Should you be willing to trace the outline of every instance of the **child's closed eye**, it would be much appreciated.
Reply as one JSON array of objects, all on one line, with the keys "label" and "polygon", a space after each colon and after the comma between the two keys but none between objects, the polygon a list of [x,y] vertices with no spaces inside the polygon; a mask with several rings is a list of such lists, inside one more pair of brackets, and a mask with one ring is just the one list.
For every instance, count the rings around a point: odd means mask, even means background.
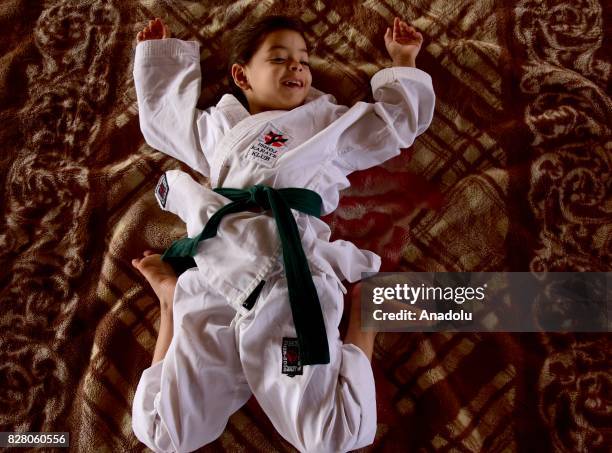
[{"label": "child's closed eye", "polygon": [[[287,59],[281,58],[273,58],[272,61],[276,61],[283,62]],[[303,65],[310,66],[309,62],[303,61],[299,62]]]}]

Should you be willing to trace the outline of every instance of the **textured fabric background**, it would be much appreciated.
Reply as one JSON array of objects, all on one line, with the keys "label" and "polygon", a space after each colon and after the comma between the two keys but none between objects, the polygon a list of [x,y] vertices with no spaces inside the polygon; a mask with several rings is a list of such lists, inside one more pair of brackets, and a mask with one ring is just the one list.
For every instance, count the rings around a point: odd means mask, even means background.
[{"label": "textured fabric background", "polygon": [[[221,41],[248,15],[296,13],[309,25],[315,85],[347,104],[371,99],[369,79],[377,70],[390,65],[382,35],[395,14],[414,24],[426,38],[416,64],[432,75],[437,96],[436,114],[429,130],[397,158],[371,170],[353,174],[338,210],[327,218],[335,237],[350,240],[383,256],[383,270],[438,271],[610,271],[612,216],[610,62],[612,35],[612,6],[608,0],[455,0],[278,2],[274,1],[11,1],[0,4],[0,178],[2,215],[0,237],[0,431],[69,431],[74,451],[143,451],[130,426],[131,401],[142,370],[150,364],[159,322],[158,303],[150,287],[129,262],[148,248],[162,250],[186,231],[179,219],[158,209],[152,190],[160,174],[170,168],[188,169],[145,144],[139,128],[131,67],[136,34],[152,17],[160,16],[171,26],[173,36],[202,43],[202,109],[218,99],[226,88],[223,84],[224,51]],[[373,364],[377,380],[379,424],[376,443],[366,451],[527,451],[604,452],[612,443],[611,335],[607,334],[384,334],[378,335]],[[231,418],[223,435],[202,451],[294,451],[276,432],[253,399]]]}]

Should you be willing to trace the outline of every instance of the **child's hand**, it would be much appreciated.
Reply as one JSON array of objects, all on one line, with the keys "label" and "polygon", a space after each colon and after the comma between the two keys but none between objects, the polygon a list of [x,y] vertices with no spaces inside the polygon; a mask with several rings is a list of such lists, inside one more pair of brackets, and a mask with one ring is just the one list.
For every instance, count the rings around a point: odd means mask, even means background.
[{"label": "child's hand", "polygon": [[423,36],[413,28],[395,16],[393,30],[387,28],[384,38],[386,47],[390,56],[393,60],[394,66],[415,66],[415,61],[423,42]]},{"label": "child's hand", "polygon": [[153,39],[165,39],[171,36],[170,30],[166,26],[160,18],[155,18],[155,20],[150,20],[149,25],[137,34],[137,42]]}]

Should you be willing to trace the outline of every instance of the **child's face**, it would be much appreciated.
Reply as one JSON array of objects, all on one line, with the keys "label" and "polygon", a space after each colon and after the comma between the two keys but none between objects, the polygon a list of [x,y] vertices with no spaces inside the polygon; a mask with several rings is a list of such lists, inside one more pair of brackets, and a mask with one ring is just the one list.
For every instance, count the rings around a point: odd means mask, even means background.
[{"label": "child's face", "polygon": [[[259,48],[245,67],[237,64],[232,65],[232,75],[235,81],[242,90],[248,100],[251,114],[269,110],[290,110],[303,104],[311,85],[312,77],[308,64],[309,58],[304,40],[298,32],[291,30],[278,30],[268,34]],[[284,83],[292,78],[301,82],[301,87],[288,86]]]}]

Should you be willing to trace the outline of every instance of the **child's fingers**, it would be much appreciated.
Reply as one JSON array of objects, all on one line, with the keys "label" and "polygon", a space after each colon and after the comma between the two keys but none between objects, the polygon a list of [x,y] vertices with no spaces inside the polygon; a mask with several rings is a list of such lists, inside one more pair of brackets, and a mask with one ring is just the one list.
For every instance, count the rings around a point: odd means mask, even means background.
[{"label": "child's fingers", "polygon": [[402,27],[401,27],[399,32],[398,35],[398,39],[403,39],[408,38],[412,35],[411,34],[406,28]]},{"label": "child's fingers", "polygon": [[169,38],[171,35],[170,31],[166,25],[162,22],[163,34],[163,38]]},{"label": "child's fingers", "polygon": [[410,30],[415,30],[413,26],[406,22],[401,20],[397,19],[398,25],[399,23],[400,28]]},{"label": "child's fingers", "polygon": [[399,38],[400,30],[401,32],[400,27],[399,18],[396,17],[394,21],[393,33],[393,37],[394,41],[398,36]]},{"label": "child's fingers", "polygon": [[145,35],[145,36],[151,33],[151,27],[149,26],[145,26],[142,31],[143,35]]},{"label": "child's fingers", "polygon": [[167,38],[171,36],[171,32],[159,17],[152,20],[149,20],[148,25],[143,28],[142,31],[137,34],[137,41],[155,39]]},{"label": "child's fingers", "polygon": [[413,37],[414,38],[422,38],[422,37],[419,32],[417,32],[415,28],[406,24],[403,27],[404,32],[409,36]]},{"label": "child's fingers", "polygon": [[157,18],[153,19],[153,24],[151,29],[156,39],[157,38],[161,38],[163,34],[163,24],[161,23],[161,19]]},{"label": "child's fingers", "polygon": [[171,33],[169,28],[166,25],[160,18],[156,18],[156,24],[155,22],[156,31],[156,35],[162,38],[167,38],[171,37]]},{"label": "child's fingers", "polygon": [[393,27],[388,27],[385,33],[385,41],[390,40],[396,41],[405,44],[415,44],[415,40],[418,44],[423,41],[423,37],[421,33],[416,30],[412,25],[410,25],[396,16],[393,22]]},{"label": "child's fingers", "polygon": [[390,27],[387,27],[384,36],[385,45],[389,45],[392,41],[392,32]]}]

